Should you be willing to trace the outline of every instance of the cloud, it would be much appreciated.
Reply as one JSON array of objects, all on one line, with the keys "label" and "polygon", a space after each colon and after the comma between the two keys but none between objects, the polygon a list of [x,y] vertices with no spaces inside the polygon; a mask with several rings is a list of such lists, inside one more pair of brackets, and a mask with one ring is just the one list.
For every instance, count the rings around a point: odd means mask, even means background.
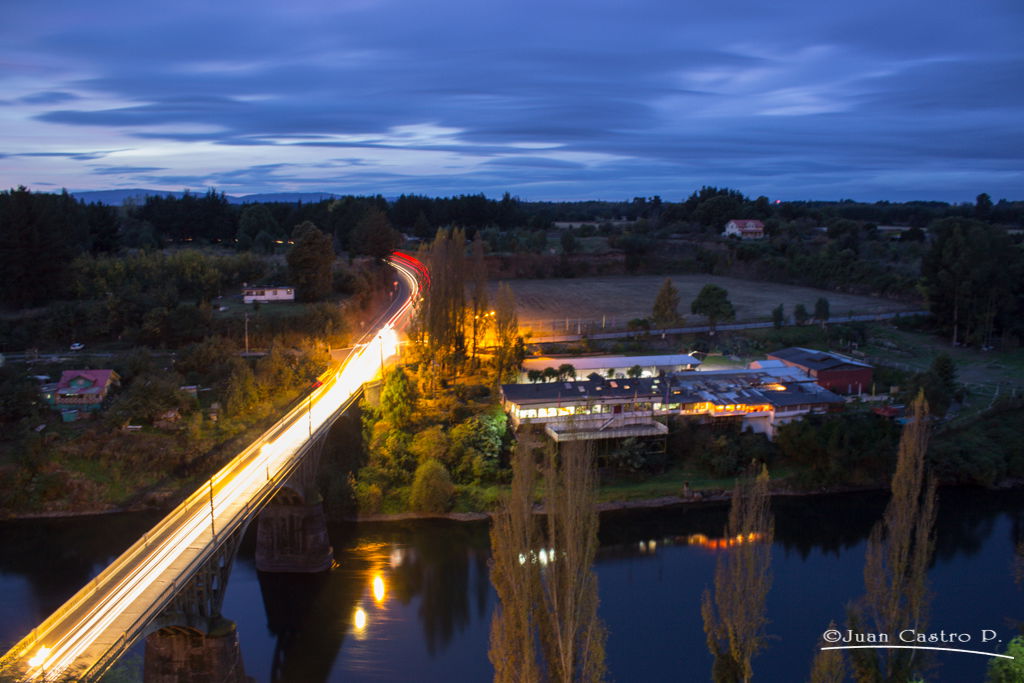
[{"label": "cloud", "polygon": [[94,166],[91,171],[100,175],[128,175],[146,173],[165,170],[163,167],[139,166]]},{"label": "cloud", "polygon": [[[370,192],[473,192],[522,188],[537,196],[685,195],[706,182],[775,195],[804,196],[811,190],[853,192],[945,192],[950,199],[969,197],[987,183],[994,194],[1020,193],[1011,169],[1024,158],[1019,122],[1024,116],[1024,46],[1019,39],[1024,13],[1019,3],[998,0],[971,9],[914,0],[895,5],[877,0],[841,5],[799,0],[781,5],[735,0],[719,5],[637,0],[626,12],[620,2],[482,4],[465,0],[285,4],[254,0],[244,13],[195,0],[131,11],[126,0],[101,0],[87,12],[70,4],[42,20],[40,8],[20,6],[6,17],[9,37],[0,52],[5,90],[5,132],[0,132],[0,146],[8,155],[0,181],[10,184],[47,169],[71,186],[103,185],[114,175],[169,186],[223,184],[234,191],[363,189]],[[61,151],[86,144],[133,151],[115,164],[68,170],[59,160],[101,158]],[[953,162],[959,169],[955,181],[942,166]],[[91,21],[98,11],[109,21]]]},{"label": "cloud", "polygon": [[76,152],[27,152],[17,153],[9,155],[13,157],[34,158],[56,158],[69,159],[79,161],[90,161],[103,158],[119,150],[104,150],[102,151]]},{"label": "cloud", "polygon": [[52,104],[76,100],[80,98],[72,93],[60,91],[45,91],[29,95],[23,96],[18,99],[18,102],[29,104]]}]

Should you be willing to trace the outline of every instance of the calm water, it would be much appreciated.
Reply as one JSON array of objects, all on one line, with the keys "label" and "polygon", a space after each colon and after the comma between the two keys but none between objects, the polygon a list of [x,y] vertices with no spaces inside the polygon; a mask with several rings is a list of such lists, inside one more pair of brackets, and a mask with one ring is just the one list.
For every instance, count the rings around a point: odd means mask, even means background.
[{"label": "calm water", "polygon": [[[486,524],[421,523],[340,525],[330,529],[340,568],[323,576],[260,575],[254,569],[254,526],[243,543],[225,599],[224,615],[237,622],[247,672],[259,681],[487,681],[493,674],[487,657],[490,617],[496,598],[487,578],[488,541]],[[605,517],[602,527],[602,546],[597,564],[601,595],[600,612],[608,627],[607,661],[614,681],[709,680],[711,660],[705,646],[699,606],[701,592],[712,580],[718,550],[688,542],[691,535],[720,536],[726,510],[721,505]],[[886,504],[884,496],[859,494],[775,501],[777,537],[773,553],[774,582],[768,604],[772,642],[753,664],[757,681],[804,681],[821,634],[831,619],[843,624],[845,605],[863,592],[862,573],[866,535]],[[929,575],[933,595],[931,629],[979,634],[982,629],[995,629],[1004,642],[1015,634],[1014,620],[1024,619],[1024,592],[1013,583],[1013,547],[1024,535],[1024,497],[1020,493],[943,490],[941,500],[936,558]],[[0,633],[5,649],[90,578],[135,537],[157,520],[153,515],[122,516],[0,525]],[[930,681],[982,681],[988,659],[975,655],[943,653],[935,656]],[[960,647],[1004,650],[976,643]],[[130,657],[142,657],[138,646]]]}]

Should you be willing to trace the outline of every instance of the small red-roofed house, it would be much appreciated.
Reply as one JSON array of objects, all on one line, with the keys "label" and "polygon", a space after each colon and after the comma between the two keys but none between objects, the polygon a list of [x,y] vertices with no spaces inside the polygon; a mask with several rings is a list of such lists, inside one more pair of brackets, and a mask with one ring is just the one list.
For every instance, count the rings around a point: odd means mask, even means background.
[{"label": "small red-roofed house", "polygon": [[112,386],[119,384],[120,378],[114,370],[107,369],[103,370],[65,370],[56,384],[44,386],[44,395],[48,403],[62,410],[75,409],[89,411],[98,410]]},{"label": "small red-roofed house", "polygon": [[742,239],[760,239],[764,237],[764,225],[760,220],[746,219],[733,219],[726,224],[725,229],[722,234],[723,237],[736,236]]}]

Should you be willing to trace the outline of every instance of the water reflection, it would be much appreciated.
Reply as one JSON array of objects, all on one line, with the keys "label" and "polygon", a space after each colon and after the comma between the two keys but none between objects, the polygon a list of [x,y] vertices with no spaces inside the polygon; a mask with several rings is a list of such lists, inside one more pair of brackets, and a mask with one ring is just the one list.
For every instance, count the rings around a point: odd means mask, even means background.
[{"label": "water reflection", "polygon": [[[490,614],[495,601],[488,579],[488,525],[419,521],[400,524],[333,525],[329,529],[339,568],[325,575],[258,575],[253,566],[253,539],[245,540],[229,584],[224,612],[237,622],[246,671],[260,682],[303,683],[354,680],[408,681],[487,680],[494,674],[487,657]],[[609,627],[608,664],[614,680],[701,680],[710,664],[699,618],[699,591],[711,581],[716,556],[730,550],[713,547],[724,525],[727,505],[707,505],[604,516],[600,532],[601,545],[596,562],[601,592],[600,614]],[[843,620],[842,604],[863,592],[863,548],[872,524],[881,516],[888,495],[883,493],[774,499],[776,585],[768,599],[771,631],[779,637],[758,660],[758,679],[787,680],[788,665],[798,661],[805,677],[815,639],[830,619]],[[1011,577],[1014,547],[1024,532],[1024,497],[1018,492],[941,489],[936,553],[930,577],[936,597],[932,623],[949,623],[959,628],[1002,628],[1020,594]],[[0,628],[7,643],[15,642],[71,594],[108,560],[151,526],[154,520],[132,516],[0,524]],[[982,680],[985,661],[945,659],[938,680]],[[367,619],[361,635],[355,632],[355,613],[361,607]],[[690,543],[690,536],[704,534],[710,543]],[[377,599],[376,577],[383,583],[383,599]]]},{"label": "water reflection", "polygon": [[[408,606],[415,597],[419,600],[418,616],[420,620],[428,653],[434,654],[446,647],[456,633],[467,628],[471,620],[471,609],[475,600],[478,615],[488,613],[490,596],[486,581],[486,565],[489,552],[485,526],[453,523],[422,523],[402,530],[392,531],[380,529],[397,542],[396,564],[389,575],[391,592],[397,600]],[[475,591],[470,591],[471,576],[475,579]],[[480,584],[482,570],[485,583]]]},{"label": "water reflection", "polygon": [[[257,573],[269,631],[274,637],[274,651],[269,680],[282,683],[328,680],[342,658],[346,666],[367,673],[376,665],[372,652],[364,644],[389,640],[398,624],[403,624],[409,607],[414,607],[428,654],[433,657],[445,649],[456,634],[467,629],[473,620],[489,613],[491,597],[486,582],[486,526],[431,522],[399,525],[360,525],[337,525],[330,530],[337,568],[321,575]],[[251,552],[247,544],[242,546],[243,555]]]}]

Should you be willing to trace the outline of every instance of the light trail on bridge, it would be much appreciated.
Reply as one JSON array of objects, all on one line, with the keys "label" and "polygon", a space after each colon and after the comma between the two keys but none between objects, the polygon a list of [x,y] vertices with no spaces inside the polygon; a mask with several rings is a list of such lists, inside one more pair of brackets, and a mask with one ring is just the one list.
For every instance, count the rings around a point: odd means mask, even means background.
[{"label": "light trail on bridge", "polygon": [[417,260],[396,252],[388,261],[408,288],[407,296],[391,304],[380,327],[368,333],[338,370],[330,370],[320,377],[320,385],[259,438],[211,478],[2,658],[4,672],[13,671],[23,680],[54,681],[76,674],[89,679],[97,675],[142,634],[145,628],[226,538],[240,529],[277,490],[302,456],[307,443],[337,412],[355,399],[364,383],[373,380],[398,349],[398,330],[403,327],[419,294],[420,280],[430,283],[426,268]]}]

